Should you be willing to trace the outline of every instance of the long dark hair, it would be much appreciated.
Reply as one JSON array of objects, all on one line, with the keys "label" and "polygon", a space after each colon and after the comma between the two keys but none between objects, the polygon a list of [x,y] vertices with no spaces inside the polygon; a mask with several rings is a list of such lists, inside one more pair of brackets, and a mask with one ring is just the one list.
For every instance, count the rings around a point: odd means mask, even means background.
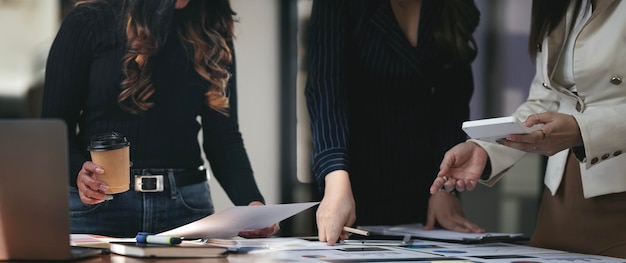
[{"label": "long dark hair", "polygon": [[433,2],[441,15],[435,18],[439,21],[435,22],[434,35],[435,43],[442,52],[443,59],[446,63],[459,64],[469,64],[477,57],[477,46],[473,34],[480,21],[480,12],[475,4],[474,0],[434,0]]},{"label": "long dark hair", "polygon": [[[553,31],[566,14],[567,9],[571,2],[571,0],[533,0],[532,6],[531,25],[528,46],[529,53],[533,58],[538,51],[544,37],[548,34]],[[576,11],[581,7],[581,2],[577,1]]]},{"label": "long dark hair", "polygon": [[[148,100],[154,92],[154,88],[151,82],[151,74],[150,67],[151,57],[155,55],[172,33],[178,34],[178,38],[184,45],[188,51],[189,57],[196,72],[211,84],[205,93],[206,100],[208,106],[226,115],[229,105],[226,93],[227,83],[230,76],[229,67],[232,61],[232,53],[226,41],[233,39],[234,18],[235,14],[231,7],[229,0],[191,0],[185,8],[178,10],[181,20],[174,23],[175,0],[122,0],[121,27],[126,40],[126,50],[122,60],[122,70],[124,77],[121,83],[122,90],[118,97],[118,104],[125,110],[132,113],[139,113],[147,110],[153,105]],[[98,2],[96,1],[81,1],[77,4],[87,2]]]}]

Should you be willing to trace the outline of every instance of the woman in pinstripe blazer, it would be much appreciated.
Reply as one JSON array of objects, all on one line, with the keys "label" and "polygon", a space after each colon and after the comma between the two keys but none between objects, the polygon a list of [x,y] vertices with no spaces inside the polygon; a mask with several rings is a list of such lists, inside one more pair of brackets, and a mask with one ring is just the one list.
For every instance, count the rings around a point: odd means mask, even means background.
[{"label": "woman in pinstripe blazer", "polygon": [[485,231],[464,218],[457,197],[444,192],[430,196],[428,189],[437,172],[445,151],[454,145],[465,140],[466,136],[460,128],[462,122],[469,118],[469,103],[473,90],[473,79],[470,65],[476,55],[476,46],[472,35],[479,21],[479,12],[472,0],[316,0],[313,5],[308,46],[309,72],[305,93],[311,121],[313,145],[312,168],[323,195],[322,201],[317,211],[318,238],[332,246],[339,238],[346,239],[348,234],[342,231],[342,226],[414,223],[424,223],[427,228],[433,228],[436,222],[448,229],[466,232],[480,232]]}]

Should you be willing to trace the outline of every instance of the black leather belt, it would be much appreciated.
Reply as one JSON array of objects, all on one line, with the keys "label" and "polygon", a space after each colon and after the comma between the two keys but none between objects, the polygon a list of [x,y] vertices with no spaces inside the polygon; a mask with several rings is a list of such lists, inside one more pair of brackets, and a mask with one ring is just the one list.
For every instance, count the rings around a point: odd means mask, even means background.
[{"label": "black leather belt", "polygon": [[134,190],[138,192],[161,192],[170,189],[169,174],[173,172],[176,188],[203,182],[207,180],[207,176],[205,168],[201,166],[195,169],[131,169],[131,185]]}]

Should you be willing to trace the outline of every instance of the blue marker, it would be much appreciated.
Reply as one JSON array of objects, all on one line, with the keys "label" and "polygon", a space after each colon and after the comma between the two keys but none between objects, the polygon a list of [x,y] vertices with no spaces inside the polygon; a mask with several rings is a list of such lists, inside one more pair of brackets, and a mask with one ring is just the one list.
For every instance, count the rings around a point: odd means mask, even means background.
[{"label": "blue marker", "polygon": [[159,244],[171,245],[180,244],[182,241],[182,239],[178,237],[163,236],[155,235],[145,232],[139,232],[136,237],[136,242],[138,243]]}]

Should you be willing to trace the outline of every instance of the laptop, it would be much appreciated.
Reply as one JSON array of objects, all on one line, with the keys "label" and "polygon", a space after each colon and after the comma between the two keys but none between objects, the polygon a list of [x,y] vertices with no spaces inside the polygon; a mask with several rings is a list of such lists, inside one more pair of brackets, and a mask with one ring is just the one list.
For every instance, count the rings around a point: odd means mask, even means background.
[{"label": "laptop", "polygon": [[68,158],[67,129],[64,121],[51,119],[0,119],[0,260],[48,260],[65,261],[93,256],[103,253],[98,249],[70,247],[69,201],[68,196]]}]

